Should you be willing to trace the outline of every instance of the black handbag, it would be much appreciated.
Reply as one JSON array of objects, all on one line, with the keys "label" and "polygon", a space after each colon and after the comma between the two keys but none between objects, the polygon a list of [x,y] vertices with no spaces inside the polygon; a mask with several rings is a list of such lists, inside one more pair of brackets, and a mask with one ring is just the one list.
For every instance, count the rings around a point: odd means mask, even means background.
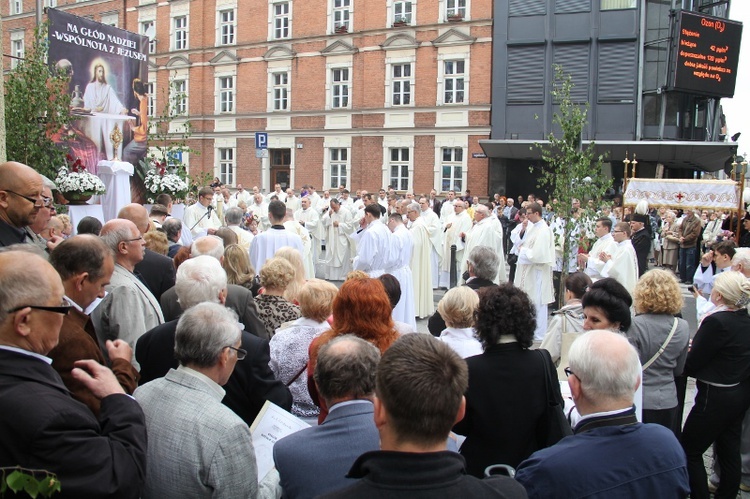
[{"label": "black handbag", "polygon": [[540,423],[540,428],[541,434],[539,440],[543,447],[548,447],[553,445],[566,436],[572,435],[572,429],[565,415],[559,400],[555,396],[552,389],[552,383],[559,383],[557,377],[552,378],[552,371],[550,367],[552,364],[550,353],[543,349],[538,349],[537,351],[541,357],[544,368],[545,388],[547,403],[545,412]]}]

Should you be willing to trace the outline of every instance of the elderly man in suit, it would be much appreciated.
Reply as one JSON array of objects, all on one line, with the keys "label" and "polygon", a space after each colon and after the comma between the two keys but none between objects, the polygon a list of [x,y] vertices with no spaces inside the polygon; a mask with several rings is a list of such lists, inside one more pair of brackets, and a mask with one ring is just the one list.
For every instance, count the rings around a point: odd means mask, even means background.
[{"label": "elderly man in suit", "polygon": [[[143,260],[145,249],[145,240],[134,223],[124,219],[112,219],[104,225],[100,235],[105,243],[115,254],[115,267],[110,284],[107,288],[108,294],[92,313],[92,318],[99,341],[122,339],[134,348],[139,337],[149,330],[165,322],[159,303],[148,288],[134,273],[135,265]],[[133,365],[138,368],[138,363],[134,360]]]},{"label": "elderly man in suit", "polygon": [[329,412],[322,424],[295,433],[276,442],[273,451],[275,464],[279,474],[284,497],[290,499],[312,498],[347,486],[355,482],[345,477],[346,473],[360,453],[379,449],[379,435],[373,420],[372,398],[375,384],[375,376],[380,356],[378,349],[368,342],[351,335],[345,335],[330,342],[321,348],[316,365],[314,376],[319,395],[325,399]]},{"label": "elderly man in suit", "polygon": [[242,347],[242,335],[235,313],[219,304],[203,302],[186,311],[179,320],[176,331],[174,352],[180,364],[177,369],[171,369],[166,376],[142,386],[134,394],[144,410],[149,438],[148,449],[149,472],[143,498],[189,497],[193,498],[240,497],[257,497],[257,469],[251,435],[248,425],[221,402],[225,393],[222,387],[229,379],[238,361],[242,361],[247,353]]},{"label": "elderly man in suit", "polygon": [[[288,388],[275,378],[269,366],[270,356],[269,342],[243,330],[241,337],[243,349],[247,352],[248,358],[234,370],[225,387],[226,395],[222,401],[250,426],[253,421],[267,399],[287,410],[291,409],[292,397]],[[217,259],[207,256],[199,256],[183,262],[177,273],[176,293],[182,306],[187,310],[204,302],[218,303],[226,306],[227,286],[227,276]],[[173,320],[150,330],[139,339],[136,348],[136,357],[141,366],[141,384],[165,376],[171,368],[177,368],[177,361],[174,356],[175,340],[175,332],[178,327],[178,320]]]},{"label": "elderly man in suit", "polygon": [[8,251],[0,255],[0,429],[0,467],[21,467],[52,472],[62,484],[62,491],[57,498],[103,497],[136,498],[140,496],[146,473],[146,430],[143,412],[137,403],[126,394],[111,371],[92,360],[77,361],[71,375],[100,401],[100,414],[98,418],[85,406],[74,399],[55,370],[50,365],[48,354],[58,343],[60,327],[71,306],[64,298],[65,290],[60,277],[53,267],[41,257],[22,251]]}]

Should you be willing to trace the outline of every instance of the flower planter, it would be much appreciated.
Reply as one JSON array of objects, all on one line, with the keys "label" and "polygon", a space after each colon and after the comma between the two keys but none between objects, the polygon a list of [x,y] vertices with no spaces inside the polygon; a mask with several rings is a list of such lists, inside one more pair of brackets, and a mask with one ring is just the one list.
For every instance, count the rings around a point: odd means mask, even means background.
[{"label": "flower planter", "polygon": [[94,192],[65,192],[61,194],[67,200],[69,205],[83,205],[87,203],[95,194]]},{"label": "flower planter", "polygon": [[404,27],[408,25],[408,23],[404,21],[397,21],[392,24],[392,27],[396,28],[397,27]]},{"label": "flower planter", "polygon": [[448,22],[460,22],[464,20],[463,16],[457,15],[451,15],[447,17]]},{"label": "flower planter", "polygon": [[335,28],[335,33],[338,34],[343,34],[348,33],[348,28],[345,26],[339,26]]}]

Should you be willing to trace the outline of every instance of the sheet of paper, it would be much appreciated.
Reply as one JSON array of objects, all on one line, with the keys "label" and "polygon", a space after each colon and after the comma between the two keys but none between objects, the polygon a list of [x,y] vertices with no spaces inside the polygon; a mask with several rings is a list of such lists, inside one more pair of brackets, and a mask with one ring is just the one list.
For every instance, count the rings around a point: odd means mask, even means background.
[{"label": "sheet of paper", "polygon": [[277,440],[310,426],[304,421],[267,400],[250,428],[252,435],[258,473],[258,482],[262,481],[268,472],[274,468],[273,453],[273,446]]}]

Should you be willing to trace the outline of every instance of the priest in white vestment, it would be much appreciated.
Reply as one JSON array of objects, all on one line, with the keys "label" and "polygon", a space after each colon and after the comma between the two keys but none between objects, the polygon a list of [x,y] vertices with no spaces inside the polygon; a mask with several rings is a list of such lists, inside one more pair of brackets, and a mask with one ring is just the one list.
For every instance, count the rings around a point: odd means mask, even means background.
[{"label": "priest in white vestment", "polygon": [[[474,216],[475,225],[467,232],[459,233],[459,238],[463,233],[463,239],[465,243],[463,255],[469,255],[474,247],[479,246],[486,246],[491,248],[498,254],[499,260],[498,272],[493,281],[496,285],[507,281],[503,245],[504,239],[502,227],[497,217],[492,216],[491,212],[487,206],[480,204],[475,207]],[[462,273],[467,270],[467,262],[465,258],[460,261],[460,272]],[[460,202],[456,200],[456,205]]]},{"label": "priest in white vestment", "polygon": [[446,199],[442,202],[440,212],[440,219],[444,220],[451,216],[451,215],[455,214],[454,205],[456,199],[456,195],[454,190],[450,190]]},{"label": "priest in white vestment", "polygon": [[416,331],[414,284],[410,265],[414,245],[411,231],[406,228],[400,214],[393,214],[388,217],[387,226],[392,232],[389,262],[385,272],[392,275],[399,281],[401,288],[401,297],[392,314],[394,321],[405,323],[411,327],[412,331]]},{"label": "priest in white vestment", "polygon": [[259,219],[258,230],[260,232],[267,230],[270,225],[268,214],[269,204],[264,201],[262,194],[256,193],[253,198],[253,202],[247,207],[247,211]]},{"label": "priest in white vestment", "polygon": [[274,187],[274,191],[270,192],[266,197],[265,202],[270,203],[272,196],[276,196],[278,200],[284,203],[286,202],[287,195],[282,189],[281,185],[278,182]]},{"label": "priest in white vestment", "polygon": [[[458,200],[454,202],[455,214],[447,218],[444,222],[444,232],[443,255],[441,266],[441,272],[440,283],[450,283],[451,246],[455,244],[457,248],[455,260],[456,264],[456,271],[460,279],[461,269],[464,263],[465,249],[465,245],[460,236],[461,233],[468,234],[473,225],[473,221],[469,216],[465,209],[465,202]],[[447,286],[450,284],[442,284]]]},{"label": "priest in white vestment", "polygon": [[251,232],[240,227],[243,217],[243,211],[237,207],[232,207],[227,210],[224,216],[226,226],[236,234],[238,239],[238,244],[249,254],[250,247],[254,236]]},{"label": "priest in white vestment", "polygon": [[539,341],[543,340],[547,328],[548,314],[548,304],[554,301],[554,292],[552,278],[552,268],[555,262],[554,238],[551,230],[542,217],[542,207],[536,203],[530,203],[527,210],[528,223],[525,236],[518,247],[518,261],[514,284],[528,294],[537,311],[537,327],[534,333],[534,340]]},{"label": "priest in white vestment", "polygon": [[208,234],[213,235],[218,228],[222,225],[212,204],[214,193],[212,187],[202,187],[198,194],[198,201],[185,209],[183,216],[183,222],[185,226],[183,230],[187,229],[194,238],[200,237]]},{"label": "priest in white vestment", "polygon": [[311,238],[312,248],[312,258],[316,276],[325,277],[321,263],[321,237],[323,229],[318,211],[313,208],[310,197],[306,196],[300,200],[301,206],[294,214],[294,219],[301,225],[308,230]]},{"label": "priest in white vestment", "polygon": [[432,280],[432,274],[430,261],[432,244],[430,240],[428,229],[420,216],[421,210],[418,203],[411,203],[406,208],[408,220],[412,223],[410,230],[414,244],[412,253],[411,264],[413,282],[414,286],[415,313],[418,318],[428,317],[434,313],[434,298]]},{"label": "priest in white vestment", "polygon": [[364,217],[361,223],[361,230],[356,234],[357,246],[357,255],[354,259],[352,265],[353,270],[360,270],[365,272],[372,278],[376,278],[383,274],[388,265],[390,256],[391,234],[389,230],[380,220],[381,213],[380,206],[374,202],[364,207]]},{"label": "priest in white vestment", "polygon": [[[431,257],[431,265],[433,288],[435,289],[441,286],[440,279],[440,268],[443,257],[443,225],[437,215],[430,206],[429,201],[426,197],[420,197],[419,202],[421,213],[421,217],[425,223],[429,233],[432,246]],[[449,282],[441,284],[447,288]]]},{"label": "priest in white vestment", "polygon": [[292,209],[293,213],[300,209],[301,205],[301,201],[299,197],[295,195],[293,188],[289,188],[285,191],[287,195],[285,203],[288,209]]},{"label": "priest in white vestment", "polygon": [[308,230],[297,221],[294,218],[294,212],[290,208],[286,208],[287,214],[283,224],[286,230],[296,234],[300,237],[303,247],[302,258],[305,275],[305,279],[313,279],[315,276],[315,268],[313,258],[312,238]]},{"label": "priest in white vestment", "polygon": [[325,212],[321,219],[321,224],[325,233],[326,249],[322,262],[325,268],[325,278],[329,280],[345,280],[347,275],[351,270],[351,264],[352,256],[351,251],[352,243],[349,236],[354,227],[351,212],[346,209],[342,209],[340,202],[334,198],[328,198],[330,209]]},{"label": "priest in white vestment", "polygon": [[257,274],[267,259],[272,258],[278,249],[284,246],[289,246],[298,250],[303,261],[304,261],[304,250],[301,238],[296,234],[286,229],[283,224],[286,214],[286,208],[283,202],[275,200],[269,204],[268,211],[268,215],[271,226],[267,231],[260,233],[254,237],[250,247],[250,260]]},{"label": "priest in white vestment", "polygon": [[635,250],[630,240],[631,230],[630,225],[626,222],[620,222],[616,224],[612,234],[614,239],[617,244],[616,250],[613,254],[600,253],[599,258],[606,263],[601,272],[601,277],[605,278],[610,277],[616,279],[632,295],[638,279],[638,265]]},{"label": "priest in white vestment", "polygon": [[247,206],[252,200],[252,194],[246,190],[244,188],[242,184],[238,183],[236,188],[237,188],[236,192],[230,196],[234,199],[233,203],[236,207],[240,202],[244,202]]},{"label": "priest in white vestment", "polygon": [[580,266],[584,267],[584,271],[594,282],[602,277],[601,273],[606,263],[598,256],[603,253],[613,255],[616,250],[617,244],[611,233],[612,227],[612,221],[608,216],[597,219],[594,231],[597,239],[587,254],[582,254],[578,255],[578,261]]}]

